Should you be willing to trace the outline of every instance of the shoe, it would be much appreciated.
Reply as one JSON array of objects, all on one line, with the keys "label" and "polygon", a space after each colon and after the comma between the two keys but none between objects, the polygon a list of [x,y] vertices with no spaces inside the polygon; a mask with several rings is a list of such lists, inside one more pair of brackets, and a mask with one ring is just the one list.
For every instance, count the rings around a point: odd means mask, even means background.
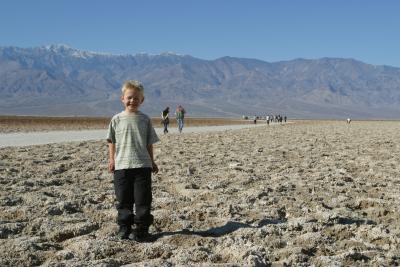
[{"label": "shoe", "polygon": [[143,242],[150,241],[151,235],[148,233],[141,233],[133,232],[129,235],[129,239],[137,242]]},{"label": "shoe", "polygon": [[131,227],[129,226],[122,225],[122,227],[121,225],[117,234],[117,237],[121,240],[129,239],[129,235],[131,234]]},{"label": "shoe", "polygon": [[148,227],[138,226],[137,228],[133,230],[131,234],[129,235],[129,239],[138,242],[144,242],[149,240],[151,236],[148,231],[149,231],[149,229]]}]

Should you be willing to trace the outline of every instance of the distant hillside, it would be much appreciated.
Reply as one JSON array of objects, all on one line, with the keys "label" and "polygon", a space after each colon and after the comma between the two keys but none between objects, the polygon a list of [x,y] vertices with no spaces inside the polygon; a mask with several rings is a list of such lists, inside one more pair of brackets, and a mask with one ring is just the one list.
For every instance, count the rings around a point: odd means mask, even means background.
[{"label": "distant hillside", "polygon": [[139,79],[145,84],[146,99],[142,110],[154,116],[158,116],[162,109],[168,105],[173,109],[178,104],[184,105],[190,116],[205,116],[228,117],[258,114],[286,114],[290,118],[343,118],[349,116],[356,118],[400,118],[400,68],[369,65],[353,59],[325,58],[314,60],[299,59],[272,63],[251,59],[225,57],[214,60],[206,60],[169,53],[157,55],[142,54],[130,55],[110,55],[77,50],[63,45],[50,45],[52,46],[25,49],[14,47],[0,47],[0,114],[55,115],[92,115],[110,116],[122,109],[119,99],[121,83],[128,79]]}]

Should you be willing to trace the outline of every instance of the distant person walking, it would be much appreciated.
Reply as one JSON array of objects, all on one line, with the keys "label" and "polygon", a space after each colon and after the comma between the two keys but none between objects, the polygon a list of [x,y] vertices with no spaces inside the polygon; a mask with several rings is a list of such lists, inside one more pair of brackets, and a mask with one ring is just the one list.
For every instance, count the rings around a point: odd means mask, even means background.
[{"label": "distant person walking", "polygon": [[347,118],[347,124],[350,124],[351,123],[351,119],[349,118]]},{"label": "distant person walking", "polygon": [[183,129],[184,125],[184,119],[186,111],[185,110],[180,104],[175,111],[175,116],[177,121],[178,127],[179,132],[181,133]]},{"label": "distant person walking", "polygon": [[161,114],[161,117],[164,128],[164,134],[168,133],[169,117],[169,107],[165,107],[167,108],[163,110]]}]

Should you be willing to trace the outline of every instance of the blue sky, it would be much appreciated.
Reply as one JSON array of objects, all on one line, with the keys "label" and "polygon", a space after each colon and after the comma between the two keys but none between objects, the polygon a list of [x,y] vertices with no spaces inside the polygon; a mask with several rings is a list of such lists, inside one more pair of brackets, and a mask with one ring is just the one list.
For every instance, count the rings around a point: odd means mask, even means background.
[{"label": "blue sky", "polygon": [[66,44],[77,49],[118,54],[134,54],[142,52],[157,54],[167,51],[190,55],[204,59],[214,59],[224,56],[255,58],[271,62],[301,58],[314,59],[324,57],[354,58],[370,64],[400,66],[400,1],[390,0],[375,1],[365,0],[305,0],[301,1],[224,0],[144,0],[140,1],[115,0],[0,0],[0,46],[32,47],[53,44]]}]

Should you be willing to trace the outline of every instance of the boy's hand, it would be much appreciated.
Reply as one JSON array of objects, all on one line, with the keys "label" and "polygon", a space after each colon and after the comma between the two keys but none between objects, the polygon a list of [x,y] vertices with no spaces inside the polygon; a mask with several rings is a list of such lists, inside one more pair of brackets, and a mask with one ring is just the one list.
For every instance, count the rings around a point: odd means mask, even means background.
[{"label": "boy's hand", "polygon": [[109,173],[113,173],[115,169],[115,162],[113,161],[109,161],[108,168]]},{"label": "boy's hand", "polygon": [[152,172],[155,174],[157,174],[159,170],[157,165],[155,165],[157,164],[153,162],[152,165]]}]

